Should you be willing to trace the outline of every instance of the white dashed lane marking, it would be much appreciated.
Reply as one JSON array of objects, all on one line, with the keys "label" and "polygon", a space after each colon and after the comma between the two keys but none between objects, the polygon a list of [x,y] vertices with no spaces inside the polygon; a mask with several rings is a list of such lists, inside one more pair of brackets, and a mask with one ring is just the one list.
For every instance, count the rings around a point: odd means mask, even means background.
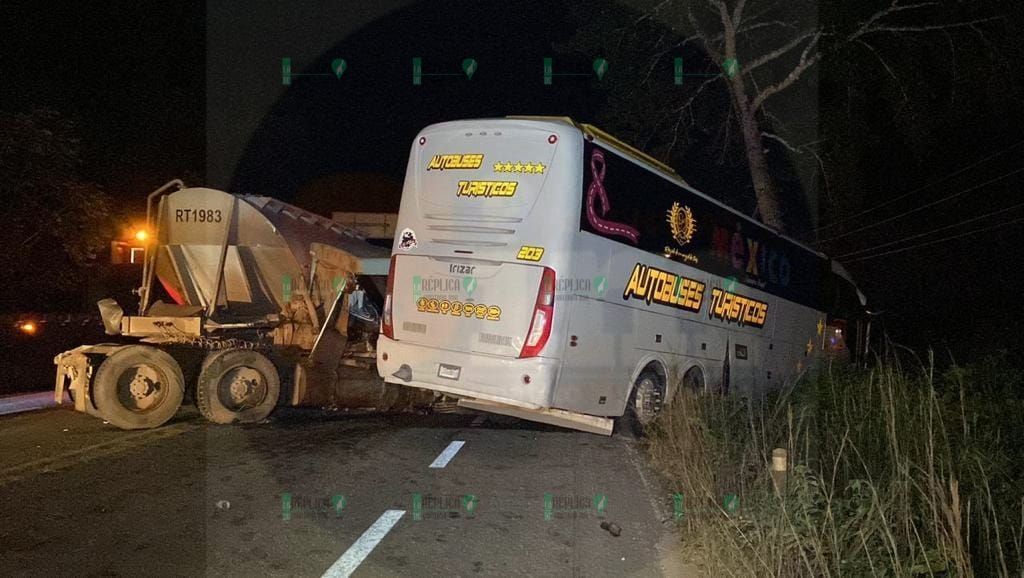
[{"label": "white dashed lane marking", "polygon": [[387,510],[375,521],[323,575],[323,578],[348,578],[383,539],[406,512],[403,510]]},{"label": "white dashed lane marking", "polygon": [[464,445],[465,441],[457,440],[450,443],[446,449],[430,464],[429,468],[444,468],[454,457]]}]

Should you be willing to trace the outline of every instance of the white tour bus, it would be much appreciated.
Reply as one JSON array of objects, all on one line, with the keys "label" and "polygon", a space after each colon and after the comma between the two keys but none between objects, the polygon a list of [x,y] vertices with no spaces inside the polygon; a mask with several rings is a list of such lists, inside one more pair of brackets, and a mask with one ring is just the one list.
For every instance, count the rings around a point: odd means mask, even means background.
[{"label": "white tour bus", "polygon": [[[628,415],[633,428],[647,424],[680,387],[751,394],[784,382],[830,350],[845,352],[847,322],[865,302],[841,266],[692,189],[670,168],[589,125],[558,117],[512,117],[439,123],[425,128],[413,141],[396,230],[377,352],[377,368],[386,382],[431,390],[457,398],[462,406],[606,434],[612,433],[613,417]],[[857,330],[856,350],[866,341]]]}]

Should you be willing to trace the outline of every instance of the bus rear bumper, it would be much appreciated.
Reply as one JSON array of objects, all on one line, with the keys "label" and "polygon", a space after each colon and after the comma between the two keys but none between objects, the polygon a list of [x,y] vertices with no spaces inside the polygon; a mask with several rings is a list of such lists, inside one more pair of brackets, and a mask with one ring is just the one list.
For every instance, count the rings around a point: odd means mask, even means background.
[{"label": "bus rear bumper", "polygon": [[[377,344],[377,366],[379,375],[388,383],[431,390],[455,396],[486,400],[531,409],[549,408],[559,365],[558,359],[537,357],[525,359],[509,358],[477,353],[452,351],[429,346],[396,341],[380,335]],[[458,378],[441,377],[443,365],[449,374],[457,368]]]}]

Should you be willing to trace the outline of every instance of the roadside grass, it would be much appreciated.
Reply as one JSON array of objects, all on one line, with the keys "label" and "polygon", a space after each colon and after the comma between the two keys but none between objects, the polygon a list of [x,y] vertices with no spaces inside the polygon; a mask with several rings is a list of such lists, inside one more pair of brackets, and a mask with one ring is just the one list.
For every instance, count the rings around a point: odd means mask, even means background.
[{"label": "roadside grass", "polygon": [[[878,362],[869,370],[831,365],[763,398],[683,394],[678,396],[650,431],[648,448],[655,466],[667,476],[678,492],[675,518],[682,531],[684,555],[708,576],[1007,576],[1023,573],[1024,519],[1024,374],[996,356],[972,366],[956,367],[935,376],[932,361],[902,368],[898,361]],[[788,465],[784,485],[778,492],[769,471],[774,447],[788,450]]]}]

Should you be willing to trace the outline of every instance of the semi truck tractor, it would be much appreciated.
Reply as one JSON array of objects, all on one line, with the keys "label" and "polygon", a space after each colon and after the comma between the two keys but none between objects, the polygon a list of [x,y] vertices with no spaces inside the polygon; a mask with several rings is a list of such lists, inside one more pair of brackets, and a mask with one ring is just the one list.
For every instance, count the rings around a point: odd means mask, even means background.
[{"label": "semi truck tractor", "polygon": [[207,188],[190,188],[175,179],[148,195],[146,225],[150,238],[145,250],[137,314],[131,316],[111,298],[98,303],[108,342],[81,346],[56,356],[55,400],[62,404],[66,390],[76,410],[93,414],[124,430],[158,427],[173,417],[184,401],[192,401],[204,417],[215,424],[264,421],[278,404],[387,410],[430,406],[435,399],[429,394],[385,384],[372,369],[390,250],[369,243],[358,231],[269,197],[238,195]]}]

